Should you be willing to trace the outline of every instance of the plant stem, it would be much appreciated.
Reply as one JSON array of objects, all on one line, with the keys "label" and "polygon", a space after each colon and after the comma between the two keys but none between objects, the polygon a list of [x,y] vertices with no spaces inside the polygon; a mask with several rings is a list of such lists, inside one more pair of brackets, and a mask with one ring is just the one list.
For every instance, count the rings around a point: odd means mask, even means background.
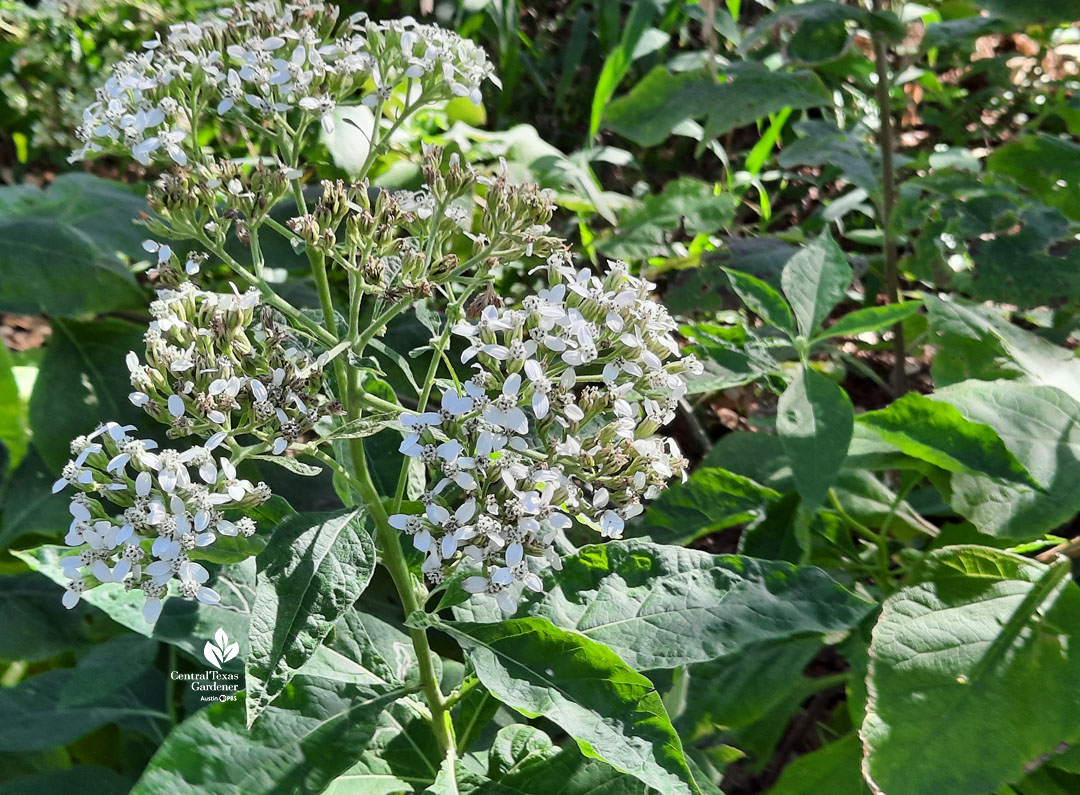
[{"label": "plant stem", "polygon": [[[882,154],[882,193],[880,211],[883,230],[883,248],[885,275],[886,298],[889,303],[899,303],[899,281],[897,244],[892,227],[892,219],[896,193],[894,162],[895,141],[891,111],[890,91],[891,87],[886,36],[881,30],[872,33],[874,51],[875,71],[877,76],[876,93],[880,123],[879,142]],[[892,388],[894,397],[900,397],[906,390],[905,361],[905,347],[902,323],[898,322],[893,327],[893,344],[894,362],[892,374]],[[873,0],[874,11],[879,12],[886,10],[888,0]]]},{"label": "plant stem", "polygon": [[275,293],[265,281],[257,277],[228,254],[225,250],[204,235],[197,239],[226,264],[238,275],[250,284],[258,288],[263,296],[263,300],[312,334],[321,342],[331,347],[339,341],[336,336],[317,324]]}]

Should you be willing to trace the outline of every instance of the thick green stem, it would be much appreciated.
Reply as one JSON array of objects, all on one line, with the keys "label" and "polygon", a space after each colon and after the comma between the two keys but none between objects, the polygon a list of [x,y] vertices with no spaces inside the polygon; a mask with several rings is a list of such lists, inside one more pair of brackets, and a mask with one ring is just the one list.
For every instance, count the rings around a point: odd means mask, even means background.
[{"label": "thick green stem", "polygon": [[[890,93],[891,86],[887,44],[884,32],[874,31],[873,36],[875,71],[877,76],[876,93],[880,122],[879,142],[882,155],[882,195],[880,205],[881,220],[883,231],[883,248],[886,296],[889,303],[897,303],[899,299],[898,249],[892,225],[892,219],[896,193],[894,158],[895,140],[892,119]],[[892,386],[894,397],[900,397],[906,390],[905,361],[905,347],[902,323],[897,322],[893,328],[893,342],[894,364],[892,374]],[[874,0],[874,11],[881,12],[886,9],[887,0]]]}]

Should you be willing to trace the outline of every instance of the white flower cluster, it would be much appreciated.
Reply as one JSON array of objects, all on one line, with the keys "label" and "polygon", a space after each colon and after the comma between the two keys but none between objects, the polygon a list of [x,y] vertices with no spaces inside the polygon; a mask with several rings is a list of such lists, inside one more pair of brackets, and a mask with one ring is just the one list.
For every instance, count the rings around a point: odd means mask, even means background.
[{"label": "white flower cluster", "polygon": [[575,516],[609,538],[621,536],[626,520],[642,512],[642,500],[655,498],[673,475],[683,474],[686,463],[673,440],[654,435],[671,417],[686,388],[681,372],[701,372],[693,357],[681,357],[671,333],[676,325],[661,304],[650,299],[651,283],[631,276],[625,263],[616,263],[604,277],[574,268],[565,254],[551,256],[546,269],[548,287],[524,299],[520,308],[486,307],[475,322],[461,321],[452,330],[468,342],[461,361],[474,363],[476,374],[461,388],[444,391],[439,410],[403,416],[402,421],[411,431],[399,448],[437,472],[437,482],[423,497],[424,515],[395,514],[390,524],[411,536],[413,545],[427,555],[422,567],[431,582],[440,582],[460,559],[481,571],[462,582],[466,592],[494,594],[505,612],[516,610],[513,582],[538,591],[542,582],[529,565],[530,560],[561,566],[554,542]]},{"label": "white flower cluster", "polygon": [[340,104],[377,104],[405,85],[429,102],[465,95],[479,104],[481,82],[494,76],[483,50],[454,33],[409,19],[377,24],[358,13],[339,26],[337,7],[313,0],[282,3],[266,0],[238,6],[230,12],[211,14],[198,23],[173,24],[165,35],[144,43],[144,50],[118,63],[85,112],[77,134],[84,145],[70,157],[74,162],[103,151],[125,151],[146,166],[154,159],[169,159],[183,167],[198,150],[199,115],[206,113],[239,123],[258,135],[291,135],[305,126],[287,115],[317,117],[328,134],[333,131],[334,109]]},{"label": "white flower cluster", "polygon": [[207,585],[208,571],[188,554],[213,543],[218,536],[253,535],[256,523],[246,516],[235,522],[224,519],[224,510],[251,507],[270,498],[269,487],[238,478],[230,458],[213,456],[226,435],[218,434],[189,450],[157,449],[154,441],[130,437],[133,427],[108,422],[89,435],[76,438],[71,445],[73,456],[52,489],[55,494],[70,484],[78,490],[69,503],[73,519],[64,542],[80,552],[60,560],[70,582],[62,600],[69,609],[75,606],[86,589],[100,583],[123,583],[128,590],[141,589],[145,595],[144,618],[153,624],[157,619],[171,580],[177,579],[179,594],[211,605],[221,597]]},{"label": "white flower cluster", "polygon": [[197,289],[191,282],[182,282],[177,289],[159,290],[150,310],[153,318],[145,335],[146,365],[131,351],[126,358],[132,385],[131,402],[159,420],[170,423],[170,436],[177,437],[194,434],[206,437],[216,433],[251,434],[271,446],[271,452],[277,456],[335,406],[322,393],[327,352],[314,359],[306,352],[286,343],[289,337],[274,324],[272,313],[264,312],[262,324],[252,327],[254,311],[261,303],[254,288],[244,293],[215,293]]}]

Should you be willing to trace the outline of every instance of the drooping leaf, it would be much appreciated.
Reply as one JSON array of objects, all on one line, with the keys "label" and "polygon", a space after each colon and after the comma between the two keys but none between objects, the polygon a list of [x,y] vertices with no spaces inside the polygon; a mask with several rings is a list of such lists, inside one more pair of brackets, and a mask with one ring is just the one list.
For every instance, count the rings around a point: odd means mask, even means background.
[{"label": "drooping leaf", "polygon": [[48,189],[32,195],[23,188],[18,201],[5,201],[2,193],[13,189],[0,188],[0,237],[6,241],[0,256],[0,310],[28,314],[76,315],[137,306],[143,302],[142,292],[117,254],[141,255],[140,242],[146,234],[132,223],[147,207],[145,200],[129,186],[83,173],[60,176]]},{"label": "drooping leaf", "polygon": [[1023,3],[1016,3],[1009,0],[975,0],[976,5],[1000,17],[1024,24],[1050,24],[1076,21],[1076,6],[1069,0],[1033,0]]},{"label": "drooping leaf", "polygon": [[1044,486],[1044,491],[980,475],[956,473],[950,477],[948,499],[953,508],[971,521],[982,532],[996,537],[1030,541],[1072,519],[1080,508],[1080,404],[1056,388],[1009,381],[968,381],[936,391],[932,398],[953,405],[968,420],[990,426],[1036,481]]},{"label": "drooping leaf", "polygon": [[244,700],[215,704],[190,716],[169,734],[132,790],[132,795],[155,795],[166,792],[176,795],[200,795],[212,791],[218,795],[317,795],[358,758],[374,734],[381,713],[403,694],[401,690],[385,686],[363,686],[314,677],[297,676],[250,730],[246,726]]},{"label": "drooping leaf", "polygon": [[798,757],[785,767],[776,785],[768,791],[768,795],[814,795],[827,792],[831,795],[868,795],[869,791],[861,776],[861,762],[862,754],[858,736],[853,732],[826,745],[817,751]]},{"label": "drooping leaf", "polygon": [[781,396],[778,403],[776,426],[780,440],[789,459],[797,490],[809,506],[819,506],[824,502],[828,489],[835,479],[845,459],[853,432],[854,414],[850,399],[841,387],[829,378],[808,367],[803,367]]},{"label": "drooping leaf", "polygon": [[708,142],[730,131],[789,108],[799,110],[828,104],[830,100],[829,92],[819,78],[811,71],[776,72],[755,68],[738,71],[733,80],[716,86],[710,94],[703,136],[698,148],[699,154]]},{"label": "drooping leaf", "polygon": [[[115,583],[88,589],[72,612],[77,615],[88,606],[101,611],[112,620],[142,635],[174,645],[201,661],[204,643],[220,628],[241,645],[241,655],[246,655],[250,606],[254,598],[255,564],[253,559],[220,568],[211,583],[221,595],[221,602],[214,606],[173,596],[164,600],[161,615],[155,625],[145,622],[142,610],[145,597],[141,591],[128,591]],[[59,560],[73,552],[69,547],[45,545],[32,550],[14,551],[13,555],[56,584],[53,593],[58,604],[68,581]]]},{"label": "drooping leaf", "polygon": [[629,668],[616,654],[602,644],[574,632],[562,630],[543,618],[524,618],[489,624],[437,621],[437,625],[468,648],[469,657],[482,683],[500,700],[527,716],[543,715],[569,733],[587,755],[595,757],[665,793],[700,793],[686,764],[680,741],[652,684],[647,678]]},{"label": "drooping leaf", "polygon": [[857,421],[872,428],[906,454],[926,461],[950,472],[971,472],[1039,488],[1038,484],[1005,445],[992,427],[966,419],[956,408],[947,403],[915,393],[908,393],[885,408],[860,414]]},{"label": "drooping leaf", "polygon": [[462,795],[574,795],[581,792],[596,795],[645,795],[646,785],[634,778],[620,772],[600,761],[586,758],[574,745],[561,748],[553,744],[548,736],[535,727],[517,724],[502,728],[496,735],[488,756],[485,774],[459,769],[458,792]]},{"label": "drooping leaf", "polygon": [[[779,164],[785,168],[792,168],[803,165],[838,168],[846,181],[865,191],[871,197],[881,196],[881,163],[879,151],[868,139],[868,132],[864,129],[841,130],[830,124],[819,121],[804,121],[795,125],[795,129],[803,136],[785,147],[778,157]],[[904,162],[902,157],[897,164]]]},{"label": "drooping leaf", "polygon": [[1069,579],[1070,564],[1065,560],[1048,567],[1011,553],[974,546],[956,546],[930,552],[914,581],[887,599],[873,633],[867,711],[860,733],[866,754],[865,771],[877,788],[893,795],[921,795],[928,792],[973,793],[992,792],[1023,775],[1025,767],[1080,734],[1075,720],[1080,698],[1074,684],[1080,672],[1080,658],[1075,637],[1080,621],[1080,589]]},{"label": "drooping leaf", "polygon": [[132,782],[112,769],[101,765],[90,765],[80,764],[69,767],[47,770],[31,775],[3,781],[5,795],[42,795],[49,793],[78,792],[82,795],[125,795],[130,792]]},{"label": "drooping leaf", "polygon": [[152,425],[142,411],[132,406],[126,396],[131,390],[125,359],[127,352],[141,346],[144,329],[126,321],[110,318],[99,321],[83,322],[53,318],[52,323],[53,332],[31,396],[29,414],[34,444],[48,468],[58,473],[70,456],[69,442],[78,435],[92,432],[100,422],[113,421],[147,428]]},{"label": "drooping leaf", "polygon": [[851,281],[853,272],[844,254],[828,231],[787,261],[781,276],[781,282],[784,293],[793,308],[800,333],[808,338],[812,336],[834,307],[844,298]]},{"label": "drooping leaf", "polygon": [[564,559],[562,571],[546,573],[544,592],[524,595],[517,615],[540,616],[565,629],[572,629],[611,648],[634,670],[667,669],[736,654],[755,644],[807,635],[821,635],[850,629],[873,607],[846,590],[818,568],[730,555],[717,555],[639,540],[622,540],[585,547]]},{"label": "drooping leaf", "polygon": [[91,702],[63,706],[63,694],[75,671],[68,668],[58,668],[34,675],[13,686],[0,688],[0,714],[5,717],[0,723],[0,751],[30,751],[54,748],[74,741],[100,727],[133,717],[150,718],[160,722],[169,718],[160,707],[154,709],[141,701],[136,692],[129,684]]},{"label": "drooping leaf", "polygon": [[675,74],[658,65],[636,84],[629,93],[608,103],[603,115],[603,122],[606,127],[642,146],[654,146],[664,141],[676,125],[683,121],[700,115],[716,86],[715,80],[703,72],[683,72]]},{"label": "drooping leaf", "polygon": [[768,500],[779,498],[780,494],[749,479],[726,470],[713,467],[704,467],[696,470],[685,483],[675,483],[649,506],[640,524],[633,527],[632,532],[638,535],[648,535],[656,540],[674,544],[688,543],[701,535],[752,519]]},{"label": "drooping leaf", "polygon": [[284,689],[297,670],[318,648],[338,617],[357,600],[370,579],[375,565],[375,545],[364,526],[364,514],[359,510],[344,512],[296,515],[288,518],[276,528],[270,542],[260,556],[249,638],[251,651],[246,661],[245,673],[248,695],[246,702],[249,726]]},{"label": "drooping leaf", "polygon": [[35,447],[31,447],[21,463],[0,488],[0,548],[6,548],[29,536],[40,536],[58,541],[66,532],[71,520],[67,503],[63,496],[52,494],[52,485],[56,479],[55,475],[46,468]]},{"label": "drooping leaf", "polygon": [[955,299],[946,301],[929,295],[925,301],[929,312],[930,328],[941,349],[932,364],[932,373],[937,386],[946,386],[971,378],[987,381],[1002,379],[1019,379],[1031,383],[1057,387],[1075,400],[1080,401],[1080,361],[1072,350],[1057,346],[1036,334],[1014,325],[997,309],[968,303]]},{"label": "drooping leaf", "polygon": [[671,245],[667,238],[669,234],[681,230],[688,235],[712,234],[731,223],[734,218],[737,201],[732,193],[715,194],[712,184],[690,177],[682,177],[666,184],[661,194],[646,196],[641,205],[622,212],[619,217],[619,225],[612,238],[598,243],[598,248],[609,256],[632,261],[659,256],[671,256]]}]

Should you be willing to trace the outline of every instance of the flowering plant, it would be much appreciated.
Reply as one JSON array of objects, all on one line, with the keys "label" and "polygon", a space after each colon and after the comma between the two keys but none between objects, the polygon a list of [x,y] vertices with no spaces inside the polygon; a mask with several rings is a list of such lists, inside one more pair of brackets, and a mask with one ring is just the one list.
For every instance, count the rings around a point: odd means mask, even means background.
[{"label": "flowering plant", "polygon": [[[69,582],[63,603],[70,608],[94,588],[142,591],[144,620],[155,622],[171,594],[214,607],[222,598],[206,565],[223,539],[253,540],[268,534],[265,586],[276,595],[252,606],[245,712],[249,726],[279,702],[373,573],[372,538],[409,621],[421,714],[427,719],[452,778],[458,744],[449,709],[480,681],[493,690],[478,664],[449,696],[443,692],[427,635],[436,625],[471,649],[488,645],[438,617],[438,610],[474,602],[494,626],[510,625],[523,592],[542,595],[583,533],[613,540],[687,465],[674,440],[660,435],[687,389],[683,374],[702,371],[693,356],[681,356],[672,318],[625,262],[581,268],[546,224],[554,211],[549,196],[535,186],[511,184],[505,173],[483,174],[434,146],[424,152],[422,190],[393,192],[370,186],[365,174],[407,116],[428,103],[462,96],[479,103],[482,84],[496,81],[482,50],[455,34],[410,20],[377,23],[359,15],[342,20],[336,8],[304,0],[294,3],[260,2],[169,27],[115,67],[84,114],[74,161],[109,152],[164,169],[148,195],[155,216],[143,218],[158,287],[142,349],[127,355],[132,403],[166,427],[164,444],[134,437],[135,427],[109,423],[71,442],[72,457],[53,490],[72,489],[69,555],[59,561]],[[618,709],[646,710],[625,732],[583,727],[580,736],[615,768],[668,791],[697,791],[658,697],[606,694]],[[252,510],[271,499],[270,488],[238,474],[252,460],[272,462],[302,473],[333,471],[346,510],[333,515],[294,516],[278,527],[257,526]],[[349,103],[372,107],[369,154],[355,184],[324,180],[316,197],[305,191],[305,139],[334,127],[336,109]],[[319,308],[296,306],[275,290],[264,249],[271,234],[308,259]],[[295,572],[273,570],[272,558],[294,556],[301,545],[290,523],[352,578],[313,577],[311,599],[291,593]],[[394,318],[416,311],[432,337],[414,356],[422,375],[383,341]],[[401,473],[391,488],[376,486],[365,438],[388,431],[397,434]],[[667,757],[631,763],[635,742],[657,731],[673,745]],[[523,295],[499,295],[491,282],[509,268],[523,271],[532,288]],[[248,165],[218,156],[218,139],[247,139],[253,158]],[[388,359],[404,369],[412,393],[388,391],[380,376]],[[285,201],[295,206],[282,222],[272,212]],[[547,640],[552,645],[586,643],[570,635]]]}]

